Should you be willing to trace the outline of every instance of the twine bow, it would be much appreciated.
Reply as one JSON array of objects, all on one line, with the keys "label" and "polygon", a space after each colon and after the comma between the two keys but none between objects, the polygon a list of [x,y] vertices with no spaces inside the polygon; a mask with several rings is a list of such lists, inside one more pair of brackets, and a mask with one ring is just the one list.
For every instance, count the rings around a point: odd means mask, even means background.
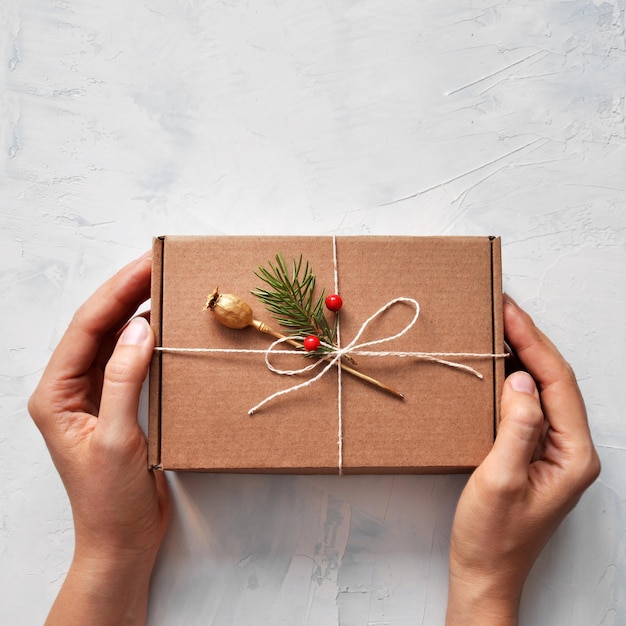
[{"label": "twine bow", "polygon": [[[323,369],[312,378],[306,381],[276,392],[267,397],[249,410],[249,415],[253,414],[266,404],[276,398],[293,392],[306,387],[321,379],[333,366],[339,365],[341,358],[348,355],[379,357],[394,357],[405,358],[410,357],[437,362],[443,365],[467,371],[479,378],[483,378],[482,374],[470,366],[443,358],[448,357],[481,358],[507,356],[482,353],[423,352],[405,351],[379,351],[363,350],[365,348],[395,340],[406,334],[416,324],[420,311],[419,302],[413,298],[399,297],[390,301],[365,320],[353,339],[345,347],[338,347],[327,344],[323,344],[329,351],[329,358],[317,360],[313,363],[297,369],[289,370],[278,368],[269,361],[273,354],[301,354],[301,351],[276,351],[279,345],[289,340],[289,338],[280,338],[273,342],[264,352],[265,363],[268,369],[276,374],[290,376],[303,374],[312,370],[325,363]],[[413,318],[398,333],[385,337],[361,343],[357,343],[367,328],[375,319],[394,306],[402,303],[407,304],[414,309]]]}]

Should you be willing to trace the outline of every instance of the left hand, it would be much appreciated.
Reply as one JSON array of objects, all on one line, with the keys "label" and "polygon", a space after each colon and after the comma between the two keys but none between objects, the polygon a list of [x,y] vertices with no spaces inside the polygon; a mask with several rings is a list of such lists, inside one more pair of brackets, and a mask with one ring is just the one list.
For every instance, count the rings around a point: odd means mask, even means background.
[{"label": "left hand", "polygon": [[147,254],[128,265],[97,290],[76,313],[53,355],[36,390],[29,401],[29,411],[42,434],[68,493],[74,518],[76,543],[75,560],[105,563],[127,561],[144,563],[147,571],[151,570],[167,526],[169,507],[168,494],[164,474],[148,470],[146,439],[137,422],[140,391],[148,369],[154,345],[153,333],[147,321],[141,317],[127,321],[150,295],[151,257]]}]

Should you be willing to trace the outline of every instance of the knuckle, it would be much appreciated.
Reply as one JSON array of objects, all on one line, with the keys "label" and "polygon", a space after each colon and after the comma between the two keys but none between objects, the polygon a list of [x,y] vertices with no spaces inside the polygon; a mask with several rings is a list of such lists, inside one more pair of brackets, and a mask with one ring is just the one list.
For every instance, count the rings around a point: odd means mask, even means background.
[{"label": "knuckle", "polygon": [[508,502],[518,499],[524,491],[527,480],[525,475],[507,471],[493,472],[484,473],[482,477],[483,483],[488,492],[495,496],[499,501]]},{"label": "knuckle", "polygon": [[529,396],[526,402],[519,402],[511,408],[505,419],[511,420],[515,425],[517,435],[524,441],[530,441],[537,438],[538,429],[541,429],[544,423],[544,414],[539,403]]},{"label": "knuckle", "polygon": [[96,457],[102,460],[102,464],[106,464],[122,462],[126,463],[128,459],[143,452],[142,441],[143,436],[138,427],[135,429],[131,429],[122,433],[113,429],[104,428],[99,430],[97,436],[92,437],[91,443],[92,449]]},{"label": "knuckle", "polygon": [[564,360],[560,363],[561,371],[561,378],[567,381],[572,383],[577,384],[577,378],[574,370],[570,363]]},{"label": "knuckle", "polygon": [[598,453],[591,444],[585,452],[584,457],[581,461],[580,465],[581,469],[581,482],[585,488],[589,487],[598,477],[601,471],[601,462]]},{"label": "knuckle", "polygon": [[135,369],[130,361],[126,359],[118,357],[115,357],[110,359],[105,368],[105,377],[109,383],[118,384],[122,384],[134,380],[135,376]]},{"label": "knuckle", "polygon": [[544,422],[544,414],[540,404],[533,400],[532,404],[526,408],[525,414],[520,421],[526,428],[530,429],[534,432],[543,426]]},{"label": "knuckle", "polygon": [[578,450],[575,455],[575,462],[572,469],[569,470],[569,480],[570,490],[579,497],[598,477],[601,471],[601,462],[596,450],[590,442],[585,448]]},{"label": "knuckle", "polygon": [[27,405],[27,409],[35,425],[43,433],[46,428],[49,421],[50,414],[54,412],[54,402],[46,388],[47,386],[40,383],[28,400]]},{"label": "knuckle", "polygon": [[30,397],[27,404],[28,411],[35,424],[39,425],[41,418],[40,404],[39,399],[38,390],[36,390]]},{"label": "knuckle", "polygon": [[86,317],[88,317],[86,303],[82,303],[75,311],[70,322],[70,326],[81,327]]}]

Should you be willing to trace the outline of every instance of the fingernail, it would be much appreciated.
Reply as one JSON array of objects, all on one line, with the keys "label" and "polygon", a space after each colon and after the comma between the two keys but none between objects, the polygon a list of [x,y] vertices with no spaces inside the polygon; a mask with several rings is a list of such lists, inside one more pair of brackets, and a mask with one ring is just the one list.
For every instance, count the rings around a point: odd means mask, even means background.
[{"label": "fingernail", "polygon": [[119,344],[126,345],[138,345],[144,342],[148,336],[150,328],[148,322],[142,317],[137,317],[130,321],[122,333],[119,340]]},{"label": "fingernail", "polygon": [[509,377],[509,383],[514,391],[526,393],[533,396],[536,390],[536,385],[534,380],[528,373],[521,371],[513,373]]}]

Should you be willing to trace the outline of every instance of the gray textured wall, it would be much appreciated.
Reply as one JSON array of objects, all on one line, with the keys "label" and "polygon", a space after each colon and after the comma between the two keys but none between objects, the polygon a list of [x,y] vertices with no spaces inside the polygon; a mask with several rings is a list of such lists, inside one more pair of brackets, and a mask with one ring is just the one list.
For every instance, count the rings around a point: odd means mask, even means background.
[{"label": "gray textured wall", "polygon": [[[40,624],[69,566],[73,542],[70,506],[39,434],[26,415],[26,400],[75,308],[112,272],[147,248],[154,234],[501,234],[506,289],[532,313],[573,364],[587,401],[592,429],[603,463],[603,473],[543,552],[526,585],[522,625],[607,626],[626,623],[625,495],[626,491],[625,365],[626,273],[626,169],[624,0],[521,1],[244,1],[2,0],[0,7],[0,350],[0,620],[7,624]],[[176,513],[153,580],[150,625],[395,626],[441,624],[445,610],[447,555],[452,514],[465,477],[296,477],[171,475]]]}]

